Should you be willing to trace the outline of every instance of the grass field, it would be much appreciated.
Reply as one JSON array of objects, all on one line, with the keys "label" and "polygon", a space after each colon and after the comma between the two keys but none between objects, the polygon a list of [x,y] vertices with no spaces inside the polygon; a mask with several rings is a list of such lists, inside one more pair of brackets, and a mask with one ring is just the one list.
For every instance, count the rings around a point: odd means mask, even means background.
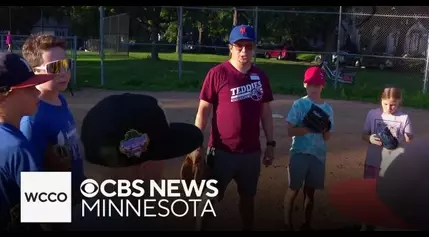
[{"label": "grass field", "polygon": [[[160,53],[160,61],[153,61],[149,59],[149,53],[130,53],[130,57],[107,57],[105,61],[105,84],[103,88],[119,90],[173,91],[198,91],[207,71],[214,65],[227,59],[227,56],[196,54],[183,54],[183,77],[179,81],[178,74],[178,55],[173,53]],[[355,85],[340,85],[336,91],[330,83],[323,92],[325,97],[334,99],[353,100],[372,102],[377,102],[380,92],[385,85],[392,85],[401,87],[404,91],[404,105],[420,108],[429,108],[429,96],[421,93],[423,78],[423,74],[416,74],[365,69],[358,69]],[[310,63],[262,59],[258,58],[256,63],[269,75],[274,93],[297,95],[303,95],[305,91],[302,86],[303,73]],[[100,87],[100,61],[98,56],[91,53],[79,53],[77,65],[77,87]]]}]

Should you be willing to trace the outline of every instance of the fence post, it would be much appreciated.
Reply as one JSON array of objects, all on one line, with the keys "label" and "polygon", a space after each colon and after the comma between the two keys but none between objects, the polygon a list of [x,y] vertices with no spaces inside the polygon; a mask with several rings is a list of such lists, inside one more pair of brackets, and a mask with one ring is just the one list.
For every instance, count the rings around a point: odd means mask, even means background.
[{"label": "fence post", "polygon": [[100,44],[99,48],[100,60],[100,80],[101,86],[104,86],[104,7],[102,6],[99,7],[100,15]]},{"label": "fence post", "polygon": [[256,64],[257,58],[257,51],[258,35],[258,8],[257,6],[255,7],[254,22],[255,39],[255,46],[256,46],[254,54],[254,64]]},{"label": "fence post", "polygon": [[73,58],[73,85],[76,86],[77,82],[76,77],[77,79],[76,71],[77,59],[78,55],[77,54],[78,50],[77,43],[77,36],[74,36],[73,39],[73,43],[74,41],[73,46],[74,44],[73,49],[73,55],[74,53]]},{"label": "fence post", "polygon": [[12,8],[11,10],[12,6],[8,6],[9,10],[9,30],[11,33],[12,35]]},{"label": "fence post", "polygon": [[427,85],[428,77],[428,73],[429,67],[428,69],[429,63],[429,32],[427,35],[427,44],[426,59],[425,72],[424,74],[423,87],[422,91],[424,95],[427,91]]},{"label": "fence post", "polygon": [[179,79],[182,79],[182,52],[183,44],[182,40],[183,36],[183,6],[179,6],[178,13],[178,22],[179,20],[178,29],[179,44],[178,47],[178,73]]},{"label": "fence post", "polygon": [[334,76],[335,78],[334,86],[335,90],[337,88],[338,78],[337,78],[339,75],[340,74],[339,69],[340,53],[341,39],[342,19],[342,6],[340,6],[339,9],[338,27],[337,38],[337,44],[336,57],[337,55],[336,62],[336,72]]},{"label": "fence post", "polygon": [[116,16],[117,20],[117,26],[115,38],[116,44],[116,52],[119,52],[120,42],[120,16],[122,15],[118,15]]}]

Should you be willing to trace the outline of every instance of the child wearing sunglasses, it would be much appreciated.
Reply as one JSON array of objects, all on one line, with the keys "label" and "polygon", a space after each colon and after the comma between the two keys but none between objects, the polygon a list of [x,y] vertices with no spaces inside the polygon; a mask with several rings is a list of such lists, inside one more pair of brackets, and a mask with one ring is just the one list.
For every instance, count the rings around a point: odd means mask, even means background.
[{"label": "child wearing sunglasses", "polygon": [[51,35],[43,34],[39,35],[32,35],[26,40],[22,48],[22,53],[24,57],[30,64],[35,74],[42,75],[52,75],[53,79],[36,87],[40,92],[40,101],[37,112],[34,116],[26,116],[21,121],[21,130],[30,141],[36,144],[38,151],[44,155],[44,164],[45,170],[60,171],[72,171],[73,183],[73,190],[78,190],[83,177],[83,169],[80,144],[75,122],[74,118],[68,106],[66,99],[61,93],[67,89],[71,76],[71,61],[67,58],[66,51],[66,42]]}]

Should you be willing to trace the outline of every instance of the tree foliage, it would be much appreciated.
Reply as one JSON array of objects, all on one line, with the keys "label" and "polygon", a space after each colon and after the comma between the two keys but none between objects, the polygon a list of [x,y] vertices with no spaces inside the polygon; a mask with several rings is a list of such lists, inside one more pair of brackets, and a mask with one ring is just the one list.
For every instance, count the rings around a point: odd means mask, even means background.
[{"label": "tree foliage", "polygon": [[[318,14],[298,13],[298,11],[338,12],[338,7],[328,6],[303,6],[297,7],[281,6],[273,7],[259,7],[258,18],[258,40],[268,43],[279,43],[290,42],[296,46],[301,45],[305,47],[307,39],[321,34],[325,37],[331,37],[335,32],[335,26],[338,19],[337,14]],[[198,44],[203,45],[209,45],[216,41],[225,41],[234,23],[241,24],[256,24],[254,7],[246,7],[250,10],[241,11],[244,7],[220,6],[217,11],[205,6],[203,10],[184,8],[182,20],[183,26],[183,34],[190,38]],[[130,18],[129,27],[129,38],[141,42],[149,42],[156,43],[159,34],[163,40],[172,44],[178,41],[178,9],[173,7],[133,6],[104,6],[106,17],[127,12]],[[72,33],[83,39],[94,38],[99,38],[99,6],[43,6],[43,13],[45,17],[51,16],[58,20],[66,16],[70,24]],[[42,10],[37,6],[5,6],[0,8],[0,29],[9,29],[9,9],[12,13],[12,32],[18,31],[22,34],[28,34],[35,22],[39,21]],[[152,52],[152,59],[158,59],[157,50],[154,45]],[[284,10],[297,12],[275,12],[263,11],[267,9]]]}]

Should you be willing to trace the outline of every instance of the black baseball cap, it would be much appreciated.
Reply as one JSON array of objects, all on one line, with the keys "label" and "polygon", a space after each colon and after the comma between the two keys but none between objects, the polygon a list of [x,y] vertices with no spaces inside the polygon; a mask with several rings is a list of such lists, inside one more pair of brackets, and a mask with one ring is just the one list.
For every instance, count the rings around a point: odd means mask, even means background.
[{"label": "black baseball cap", "polygon": [[30,65],[24,58],[19,55],[13,53],[7,52],[8,53],[0,52],[0,93],[8,92],[12,89],[17,89],[29,87],[38,85],[53,79],[55,75],[47,74],[35,75]]},{"label": "black baseball cap", "polygon": [[149,160],[164,160],[179,157],[187,154],[202,146],[203,140],[203,135],[200,129],[192,124],[180,123],[169,123],[164,111],[155,98],[147,95],[126,93],[124,94],[108,96],[95,105],[87,114],[83,121],[81,133],[81,140],[83,144],[85,153],[85,158],[88,162],[99,165],[110,167],[125,167],[139,164]]}]

